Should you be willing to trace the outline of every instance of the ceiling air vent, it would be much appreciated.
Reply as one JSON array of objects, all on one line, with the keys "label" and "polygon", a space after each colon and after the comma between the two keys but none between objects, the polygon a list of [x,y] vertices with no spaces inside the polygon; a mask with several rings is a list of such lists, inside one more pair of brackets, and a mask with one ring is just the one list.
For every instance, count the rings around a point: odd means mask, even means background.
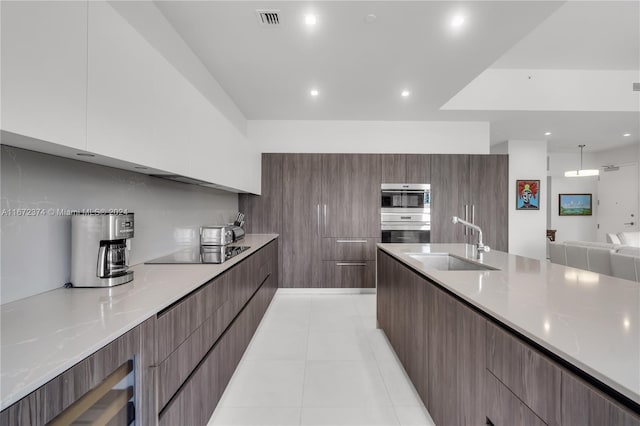
[{"label": "ceiling air vent", "polygon": [[633,91],[640,91],[640,82],[634,82],[633,85]]},{"label": "ceiling air vent", "polygon": [[256,10],[256,14],[260,25],[265,26],[272,27],[276,27],[280,26],[280,19],[279,10]]}]

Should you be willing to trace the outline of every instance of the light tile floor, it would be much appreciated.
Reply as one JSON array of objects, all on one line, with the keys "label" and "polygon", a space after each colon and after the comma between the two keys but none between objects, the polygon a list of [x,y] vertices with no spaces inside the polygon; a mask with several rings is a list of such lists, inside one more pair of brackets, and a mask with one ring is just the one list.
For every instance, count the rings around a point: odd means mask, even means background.
[{"label": "light tile floor", "polygon": [[375,328],[375,295],[303,295],[277,294],[257,330],[210,421],[208,426],[267,425],[360,425],[364,426],[385,425],[434,425],[383,333]]}]

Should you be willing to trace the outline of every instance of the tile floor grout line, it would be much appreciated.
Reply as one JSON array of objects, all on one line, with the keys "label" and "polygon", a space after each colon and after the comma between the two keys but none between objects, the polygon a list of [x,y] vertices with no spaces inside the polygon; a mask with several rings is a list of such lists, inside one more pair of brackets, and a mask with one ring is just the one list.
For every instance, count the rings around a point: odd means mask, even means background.
[{"label": "tile floor grout line", "polygon": [[313,301],[311,298],[310,304],[310,308],[308,312],[308,318],[309,320],[307,326],[306,348],[304,361],[304,365],[302,387],[302,391],[300,405],[300,411],[298,425],[301,426],[302,422],[304,402],[304,391],[305,387],[306,375],[308,364],[309,345],[310,341],[311,325],[311,317],[312,305]]},{"label": "tile floor grout line", "polygon": [[[364,320],[370,318],[370,298],[363,298],[359,301],[357,295],[348,295],[350,303],[346,304],[339,299],[345,299],[332,297],[325,298],[313,296],[298,300],[309,304],[308,312],[293,310],[298,312],[299,318],[301,319],[306,317],[308,320],[306,328],[306,343],[302,365],[302,385],[299,405],[278,406],[277,409],[287,408],[292,411],[287,412],[286,416],[292,424],[302,425],[305,418],[303,415],[305,400],[306,379],[310,363],[315,362],[335,362],[341,360],[334,360],[330,359],[310,360],[309,357],[312,353],[310,349],[312,326],[312,313],[314,309],[320,307],[319,311],[325,314],[319,317],[321,323],[327,321],[332,312],[339,312],[344,314],[344,308],[348,306],[355,310],[355,315],[358,320],[357,328],[353,330],[356,336],[360,336],[364,337],[366,341],[363,350],[367,348],[371,359],[365,359],[343,360],[347,362],[352,362],[359,365],[368,364],[370,360],[375,363],[375,367],[372,371],[377,371],[382,382],[382,387],[380,390],[384,389],[384,393],[388,400],[393,413],[389,413],[385,410],[383,410],[386,414],[381,417],[375,417],[376,421],[380,421],[384,419],[383,423],[394,422],[398,425],[402,424],[399,420],[403,417],[398,413],[404,406],[394,404],[390,389],[395,382],[394,380],[386,381],[383,372],[383,365],[394,363],[394,367],[400,368],[404,380],[410,380],[404,371],[402,365],[396,355],[385,336],[377,336],[377,332],[384,332],[375,326],[371,329],[371,323]],[[244,355],[248,356],[252,349],[257,349],[250,344],[256,342],[260,333],[269,332],[264,327],[269,316],[278,314],[278,303],[272,303],[269,307],[249,345],[249,349]],[[380,337],[384,341],[386,350],[390,350],[393,354],[392,359],[386,360],[383,350],[377,357],[375,349],[377,340],[371,339],[374,337]],[[249,409],[252,407],[264,409],[275,408],[269,404],[249,406],[242,405],[238,405],[236,400],[236,404],[227,406],[227,408],[244,409]],[[313,408],[307,417],[307,420],[311,420],[320,414],[322,419],[322,408],[331,412],[330,407],[308,407]],[[228,424],[240,424],[236,422],[243,416],[241,416],[234,421],[236,415],[230,414],[233,417],[228,417]],[[415,402],[419,405],[405,405],[408,407],[415,407],[421,409],[420,411],[426,410],[423,405],[419,404],[420,400]],[[321,333],[344,332],[344,330],[317,330]],[[281,306],[284,312],[288,312],[290,307],[286,303]],[[244,356],[238,367],[239,370],[245,364],[246,356]],[[266,418],[261,423],[257,419],[255,425],[266,424]],[[410,411],[412,417],[418,418],[418,413]],[[359,407],[336,407],[335,408],[355,409]],[[276,298],[282,301],[290,298],[286,297]],[[334,418],[339,419],[341,416],[335,417],[337,413],[333,413]],[[293,307],[298,307],[297,303],[293,303]],[[300,411],[298,413],[294,412],[296,408]],[[413,386],[414,394],[417,392]],[[335,299],[335,304],[330,300]],[[332,326],[339,325],[331,323]],[[358,305],[362,308],[358,310]],[[235,377],[237,372],[233,372]],[[392,375],[392,380],[396,377]],[[325,412],[325,417],[329,412]],[[282,325],[287,326],[286,322]],[[360,413],[358,416],[365,415]],[[374,311],[374,317],[377,317]],[[429,425],[428,419],[425,419]],[[304,328],[299,331],[303,332]],[[213,425],[217,423],[210,423]]]},{"label": "tile floor grout line", "polygon": [[[374,362],[377,368],[384,386],[385,390],[390,401],[393,412],[393,414],[398,426],[401,426],[401,423],[397,413],[393,399],[386,381],[383,374],[378,360],[375,355],[374,350],[369,339],[366,339],[368,345],[372,354]],[[377,312],[376,314],[376,321],[377,319]]]}]

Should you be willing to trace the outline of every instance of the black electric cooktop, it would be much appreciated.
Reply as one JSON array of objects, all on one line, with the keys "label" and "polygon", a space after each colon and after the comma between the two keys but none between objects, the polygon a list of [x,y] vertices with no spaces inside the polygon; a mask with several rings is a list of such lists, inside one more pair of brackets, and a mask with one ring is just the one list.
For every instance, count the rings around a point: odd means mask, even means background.
[{"label": "black electric cooktop", "polygon": [[247,246],[197,246],[184,249],[169,255],[158,258],[145,262],[145,264],[219,264],[251,248]]}]

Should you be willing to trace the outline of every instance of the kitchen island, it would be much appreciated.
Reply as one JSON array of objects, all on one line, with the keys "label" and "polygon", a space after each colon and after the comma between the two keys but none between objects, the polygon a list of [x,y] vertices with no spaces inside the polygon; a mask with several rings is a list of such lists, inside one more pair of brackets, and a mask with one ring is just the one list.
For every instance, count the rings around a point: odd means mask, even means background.
[{"label": "kitchen island", "polygon": [[437,424],[639,424],[640,390],[640,287],[637,283],[496,251],[484,253],[478,259],[474,246],[461,244],[378,244],[378,323],[386,334],[431,414]]},{"label": "kitchen island", "polygon": [[[133,282],[111,288],[62,288],[0,306],[1,405],[0,424],[44,424],[73,403],[123,362],[134,359],[136,385],[135,398],[137,423],[171,424],[179,415],[188,423],[201,423],[184,413],[189,402],[207,410],[189,410],[189,414],[208,418],[269,303],[277,287],[277,234],[248,234],[240,244],[251,248],[221,264],[136,265],[131,268],[135,274]],[[207,391],[217,393],[204,402],[191,396],[206,384]],[[212,369],[218,371],[215,382],[209,377]],[[224,349],[226,357],[222,360],[218,355]]]}]

